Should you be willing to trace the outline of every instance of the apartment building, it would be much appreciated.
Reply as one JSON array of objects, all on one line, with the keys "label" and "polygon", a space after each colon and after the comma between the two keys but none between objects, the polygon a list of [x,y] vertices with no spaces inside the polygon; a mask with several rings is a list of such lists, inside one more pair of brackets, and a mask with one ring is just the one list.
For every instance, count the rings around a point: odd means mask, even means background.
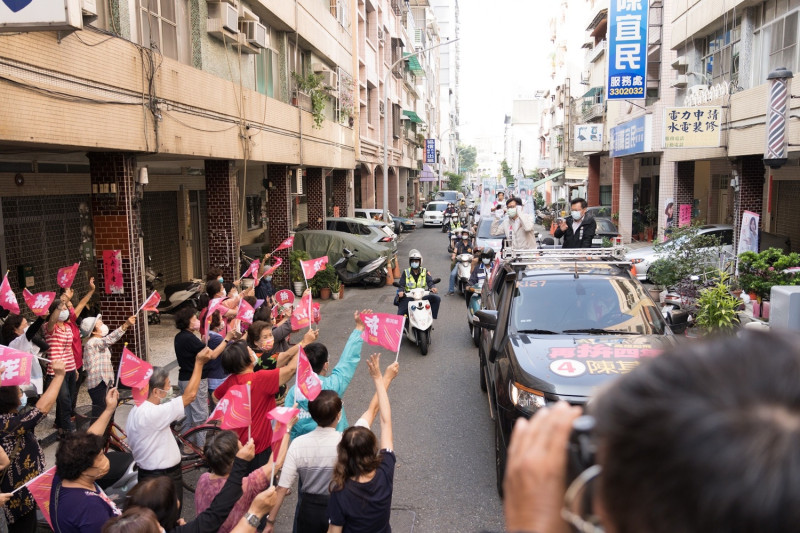
[{"label": "apartment building", "polygon": [[[355,158],[356,76],[352,34],[356,28],[349,0],[99,0],[95,2],[66,2],[72,23],[71,31],[51,31],[10,24],[25,14],[27,7],[15,14],[0,4],[0,35],[0,100],[5,104],[0,129],[0,266],[9,270],[12,286],[21,290],[23,282],[34,292],[55,289],[56,269],[81,260],[83,269],[74,286],[82,294],[90,274],[97,279],[100,310],[111,323],[120,322],[141,305],[145,296],[143,270],[147,259],[168,283],[201,276],[210,265],[223,267],[225,279],[238,278],[239,245],[265,241],[274,245],[285,239],[296,224],[307,222],[311,228],[323,228],[325,216],[352,211]],[[121,292],[104,291],[104,259],[111,252],[121,255],[125,283]],[[146,327],[138,328],[129,347],[146,356]],[[275,273],[278,283],[288,282],[285,268]]]}]

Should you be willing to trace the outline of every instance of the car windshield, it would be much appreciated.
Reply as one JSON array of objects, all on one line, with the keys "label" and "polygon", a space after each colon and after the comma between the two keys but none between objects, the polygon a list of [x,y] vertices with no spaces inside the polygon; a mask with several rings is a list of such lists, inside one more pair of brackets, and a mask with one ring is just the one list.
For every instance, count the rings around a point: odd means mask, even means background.
[{"label": "car windshield", "polygon": [[600,218],[596,218],[597,232],[608,233],[617,232],[616,226],[608,219]]},{"label": "car windshield", "polygon": [[517,282],[512,306],[512,322],[518,332],[542,330],[555,332],[609,334],[664,334],[665,323],[660,312],[645,294],[641,284],[633,280],[621,277],[575,279],[571,274],[558,279],[525,278]]},{"label": "car windshield", "polygon": [[442,212],[446,209],[447,205],[446,203],[429,203],[426,209],[428,211],[442,211]]},{"label": "car windshield", "polygon": [[478,230],[478,238],[483,239],[491,239],[504,238],[504,234],[502,233],[492,235],[491,230],[491,220],[485,219],[480,222]]},{"label": "car windshield", "polygon": [[455,202],[458,198],[458,194],[454,191],[439,191],[437,195],[436,199],[441,200],[445,200],[449,202]]}]

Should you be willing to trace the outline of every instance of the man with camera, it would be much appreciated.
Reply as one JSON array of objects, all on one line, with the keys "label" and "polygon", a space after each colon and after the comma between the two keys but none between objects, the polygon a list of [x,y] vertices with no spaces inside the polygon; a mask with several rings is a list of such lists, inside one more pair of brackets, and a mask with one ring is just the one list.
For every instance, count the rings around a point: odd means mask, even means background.
[{"label": "man with camera", "polygon": [[569,532],[568,523],[581,532],[696,533],[731,531],[787,533],[796,531],[800,516],[798,480],[800,476],[800,389],[796,384],[800,369],[800,353],[797,335],[744,331],[739,335],[693,344],[685,344],[646,362],[597,396],[588,409],[593,421],[581,416],[581,409],[561,402],[552,407],[540,409],[531,420],[520,419],[515,425],[510,444],[504,484],[506,531],[534,533]]}]

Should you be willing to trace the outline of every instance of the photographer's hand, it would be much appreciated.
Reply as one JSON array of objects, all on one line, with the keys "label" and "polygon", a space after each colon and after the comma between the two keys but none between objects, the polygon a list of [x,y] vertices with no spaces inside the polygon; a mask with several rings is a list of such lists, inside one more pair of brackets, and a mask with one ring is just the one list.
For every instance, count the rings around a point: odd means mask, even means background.
[{"label": "photographer's hand", "polygon": [[581,415],[581,409],[560,401],[554,407],[541,409],[529,420],[522,418],[515,423],[508,451],[508,457],[504,482],[504,511],[507,531],[551,533],[569,533],[569,528],[560,515],[564,504],[565,478],[567,463],[567,446],[574,419]]}]

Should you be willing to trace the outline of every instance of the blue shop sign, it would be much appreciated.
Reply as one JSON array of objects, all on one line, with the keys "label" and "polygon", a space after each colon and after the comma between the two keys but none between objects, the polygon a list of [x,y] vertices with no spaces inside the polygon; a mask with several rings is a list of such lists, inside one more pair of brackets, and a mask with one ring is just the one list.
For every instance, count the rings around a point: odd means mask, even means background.
[{"label": "blue shop sign", "polygon": [[644,99],[646,95],[647,33],[649,0],[610,0],[607,96],[607,100]]},{"label": "blue shop sign", "polygon": [[426,139],[426,150],[425,163],[437,163],[436,156],[436,139]]},{"label": "blue shop sign", "polygon": [[619,125],[611,129],[611,136],[610,157],[618,157],[651,151],[651,133],[652,115],[645,115]]}]

